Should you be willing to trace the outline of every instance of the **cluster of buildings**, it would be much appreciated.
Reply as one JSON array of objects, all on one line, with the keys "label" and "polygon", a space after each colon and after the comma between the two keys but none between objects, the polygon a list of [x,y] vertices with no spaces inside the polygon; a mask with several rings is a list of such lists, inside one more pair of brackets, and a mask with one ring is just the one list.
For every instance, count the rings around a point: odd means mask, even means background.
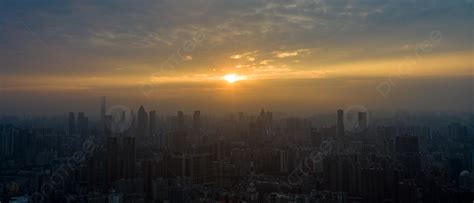
[{"label": "cluster of buildings", "polygon": [[[52,127],[38,128],[23,125],[2,123],[0,127],[0,201],[5,202],[210,202],[335,202],[392,202],[468,202],[474,199],[474,176],[472,172],[474,160],[474,142],[471,123],[474,119],[473,115],[464,123],[447,121],[427,123],[420,119],[411,123],[401,121],[389,122],[372,118],[369,123],[370,112],[355,112],[354,119],[348,119],[343,110],[338,110],[335,114],[324,117],[325,125],[310,118],[291,117],[263,110],[255,115],[242,112],[219,117],[197,111],[187,114],[179,110],[176,115],[164,116],[140,106],[136,112],[124,108],[109,113],[104,97],[102,98],[99,122],[90,122],[85,113],[69,113],[65,128]],[[350,120],[356,123],[346,123]]]}]

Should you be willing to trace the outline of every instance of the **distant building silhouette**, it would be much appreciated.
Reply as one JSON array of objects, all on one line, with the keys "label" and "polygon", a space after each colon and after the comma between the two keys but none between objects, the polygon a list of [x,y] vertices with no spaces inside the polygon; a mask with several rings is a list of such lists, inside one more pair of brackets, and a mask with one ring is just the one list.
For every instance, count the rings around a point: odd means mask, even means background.
[{"label": "distant building silhouette", "polygon": [[134,178],[136,173],[135,170],[136,159],[135,138],[133,137],[108,137],[106,143],[106,156],[105,160],[106,170],[106,179],[109,183],[123,178],[126,179],[130,179]]},{"label": "distant building silhouette", "polygon": [[107,109],[106,102],[106,97],[104,96],[102,96],[100,102],[100,109],[99,122],[100,128],[98,129],[102,131],[100,132],[105,132],[105,130],[107,127],[105,122],[105,118]]},{"label": "distant building silhouette", "polygon": [[344,111],[340,109],[338,110],[337,111],[337,134],[339,137],[343,137],[344,135],[345,128],[344,125]]},{"label": "distant building silhouette", "polygon": [[76,132],[76,123],[75,116],[74,112],[69,112],[68,117],[68,126],[69,126],[68,128],[69,134],[75,134]]},{"label": "distant building silhouette", "polygon": [[177,129],[180,130],[185,130],[185,128],[184,113],[182,111],[178,111],[177,116]]},{"label": "distant building silhouette", "polygon": [[77,124],[77,129],[79,133],[83,136],[87,134],[88,132],[88,117],[85,116],[84,112],[80,112],[78,113]]},{"label": "distant building silhouette", "polygon": [[150,111],[149,114],[149,135],[151,136],[155,136],[157,133],[157,120],[156,111]]},{"label": "distant building silhouette", "polygon": [[137,120],[137,136],[140,141],[144,141],[147,136],[149,119],[148,120],[148,115],[143,106],[140,106],[138,111]]},{"label": "distant building silhouette", "polygon": [[367,128],[368,127],[367,112],[359,112],[358,115],[358,126],[360,131],[365,131]]}]

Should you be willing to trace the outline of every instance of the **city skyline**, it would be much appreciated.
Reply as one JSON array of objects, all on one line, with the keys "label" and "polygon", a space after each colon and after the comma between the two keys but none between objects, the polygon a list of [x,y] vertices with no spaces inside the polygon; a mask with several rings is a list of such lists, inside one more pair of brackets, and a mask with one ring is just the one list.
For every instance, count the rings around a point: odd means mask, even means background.
[{"label": "city skyline", "polygon": [[0,203],[307,203],[474,203],[474,93],[473,0],[0,0]]}]

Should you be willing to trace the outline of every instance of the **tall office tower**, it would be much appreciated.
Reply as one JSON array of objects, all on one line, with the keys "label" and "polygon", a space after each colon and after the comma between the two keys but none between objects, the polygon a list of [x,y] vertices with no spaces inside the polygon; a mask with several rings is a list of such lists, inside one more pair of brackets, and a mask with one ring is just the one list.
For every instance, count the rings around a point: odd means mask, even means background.
[{"label": "tall office tower", "polygon": [[279,150],[279,157],[278,155],[279,161],[279,173],[282,174],[287,174],[289,173],[291,169],[290,168],[290,151],[288,148],[284,148]]},{"label": "tall office tower", "polygon": [[137,128],[137,137],[140,139],[142,139],[146,137],[148,124],[149,120],[148,119],[148,115],[143,106],[140,106],[139,110],[138,111]]},{"label": "tall office tower", "polygon": [[86,171],[86,178],[88,185],[89,188],[93,188],[97,187],[102,177],[100,171],[103,170],[100,164],[100,161],[96,153],[93,153],[92,156],[89,157],[85,159]]},{"label": "tall office tower", "polygon": [[104,134],[107,136],[112,136],[112,134],[115,130],[115,126],[116,127],[113,122],[113,116],[111,115],[106,115],[104,119],[104,125],[106,126],[104,130]]},{"label": "tall office tower", "polygon": [[228,150],[229,149],[225,149],[228,147],[225,142],[224,137],[221,137],[215,142],[214,147],[214,156],[216,160],[221,161],[225,159],[226,155],[226,150]]},{"label": "tall office tower", "polygon": [[338,110],[337,111],[337,134],[339,137],[343,137],[344,135],[345,128],[344,127],[344,111],[340,109]]},{"label": "tall office tower", "polygon": [[133,137],[123,137],[122,145],[122,149],[123,155],[122,153],[123,164],[123,168],[122,170],[123,174],[123,178],[130,179],[134,178],[135,176],[135,165],[136,157],[135,142],[135,138]]},{"label": "tall office tower", "polygon": [[106,157],[105,161],[106,173],[106,181],[108,182],[112,182],[118,179],[119,177],[119,165],[118,161],[119,155],[119,148],[118,137],[108,137],[106,143]]},{"label": "tall office tower", "polygon": [[149,135],[151,136],[155,136],[157,131],[157,126],[156,111],[150,111],[149,114]]},{"label": "tall office tower", "polygon": [[196,111],[194,111],[193,118],[193,131],[197,132],[198,134],[201,129],[201,122],[200,111],[198,110]]},{"label": "tall office tower", "polygon": [[184,115],[182,111],[178,111],[177,115],[178,114],[177,120],[178,130],[185,130],[184,117]]},{"label": "tall office tower", "polygon": [[364,131],[366,130],[368,126],[367,117],[367,112],[359,112],[358,115],[358,126],[360,130]]},{"label": "tall office tower", "polygon": [[69,134],[73,134],[76,133],[76,124],[74,112],[69,112],[68,122],[69,128],[68,127]]},{"label": "tall office tower", "polygon": [[378,167],[372,167],[370,168],[364,168],[360,170],[361,183],[360,184],[360,193],[363,198],[368,202],[378,203],[379,202],[383,202],[386,197],[388,187],[390,184],[387,183],[384,178],[385,172],[382,168]]},{"label": "tall office tower", "polygon": [[106,97],[104,96],[101,97],[100,106],[100,119],[99,117],[100,124],[100,128],[101,132],[105,132],[104,131],[106,127],[105,123],[106,107],[107,109],[106,104]]},{"label": "tall office tower", "polygon": [[358,194],[360,187],[360,166],[355,155],[351,155],[347,156],[343,155],[332,155],[324,158],[322,163],[323,169],[323,176],[325,188],[332,191],[340,191],[347,192],[352,195]]},{"label": "tall office tower", "polygon": [[88,117],[85,116],[84,112],[78,112],[77,123],[77,130],[81,135],[85,135],[88,131]]},{"label": "tall office tower", "polygon": [[200,112],[201,111],[197,110],[195,112],[194,110],[192,125],[192,131],[189,138],[190,138],[190,143],[195,144],[201,143],[199,141],[199,140],[201,137],[201,129],[202,131],[201,122]]},{"label": "tall office tower", "polygon": [[156,166],[158,161],[157,160],[149,159],[147,160],[143,160],[141,163],[141,167],[144,179],[144,191],[147,198],[152,198],[152,185],[153,181],[156,177]]},{"label": "tall office tower", "polygon": [[264,109],[262,109],[259,116],[258,115],[257,121],[257,125],[260,127],[264,127],[266,120],[266,115]]},{"label": "tall office tower", "polygon": [[136,132],[137,126],[137,116],[133,110],[131,110],[130,113],[130,118],[131,122],[130,131],[134,133]]},{"label": "tall office tower", "polygon": [[126,179],[131,179],[135,178],[135,164],[136,160],[135,137],[107,137],[106,146],[105,169],[106,167],[106,179],[109,183],[123,178]]},{"label": "tall office tower", "polygon": [[13,154],[14,150],[14,141],[13,130],[12,128],[7,126],[4,124],[2,132],[0,132],[0,158],[7,157]]},{"label": "tall office tower", "polygon": [[269,111],[267,111],[266,114],[265,119],[266,117],[266,123],[267,127],[268,127],[272,126],[273,122],[273,113]]}]

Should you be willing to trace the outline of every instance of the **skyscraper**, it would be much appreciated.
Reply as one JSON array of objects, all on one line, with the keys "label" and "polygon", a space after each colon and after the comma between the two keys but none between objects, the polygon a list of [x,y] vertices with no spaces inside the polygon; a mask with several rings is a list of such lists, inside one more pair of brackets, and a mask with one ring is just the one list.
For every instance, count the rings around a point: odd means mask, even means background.
[{"label": "skyscraper", "polygon": [[182,111],[178,111],[178,119],[177,117],[178,130],[184,130],[185,128],[184,119],[184,115]]},{"label": "skyscraper", "polygon": [[196,111],[194,111],[193,118],[193,131],[198,132],[201,130],[201,124],[200,111],[198,110]]},{"label": "skyscraper", "polygon": [[107,136],[111,136],[115,129],[114,128],[115,126],[113,124],[113,116],[111,115],[106,115],[104,118],[104,126],[105,124],[104,134]]},{"label": "skyscraper", "polygon": [[271,127],[273,124],[273,113],[269,111],[267,111],[266,114],[265,119],[266,117],[266,127]]},{"label": "skyscraper", "polygon": [[106,180],[109,182],[116,181],[119,177],[119,165],[118,161],[119,153],[119,147],[118,138],[116,137],[108,137],[106,143],[106,157],[105,162],[106,168]]},{"label": "skyscraper", "polygon": [[368,126],[366,125],[368,125],[367,118],[367,112],[359,112],[358,115],[358,126],[361,131],[365,131],[366,130]]},{"label": "skyscraper", "polygon": [[139,110],[138,110],[137,135],[140,138],[138,139],[142,139],[146,137],[148,125],[149,120],[148,119],[148,115],[143,106],[140,106]]},{"label": "skyscraper", "polygon": [[100,106],[100,128],[101,132],[104,132],[105,128],[107,127],[105,122],[106,108],[106,97],[104,96],[101,97]]},{"label": "skyscraper", "polygon": [[85,116],[84,112],[78,112],[77,123],[77,130],[81,135],[85,135],[88,131],[88,117]]},{"label": "skyscraper", "polygon": [[344,136],[344,111],[340,109],[338,110],[337,111],[337,135],[341,137]]},{"label": "skyscraper", "polygon": [[123,137],[123,147],[122,149],[123,155],[122,154],[123,159],[123,170],[122,168],[123,174],[123,178],[130,179],[135,177],[135,162],[136,158],[135,145],[135,138],[133,137]]},{"label": "skyscraper", "polygon": [[157,126],[156,111],[150,111],[149,114],[149,135],[151,136],[155,136],[156,134]]},{"label": "skyscraper", "polygon": [[106,157],[105,161],[106,173],[106,181],[112,182],[122,178],[131,179],[135,177],[135,164],[136,158],[135,141],[135,137],[108,137],[106,143]]},{"label": "skyscraper", "polygon": [[189,137],[191,143],[199,143],[199,140],[201,136],[201,121],[200,112],[201,111],[198,110],[194,111],[193,118],[192,131]]},{"label": "skyscraper", "polygon": [[68,126],[69,126],[68,128],[69,134],[74,134],[76,131],[76,124],[74,112],[69,112],[68,121]]}]

